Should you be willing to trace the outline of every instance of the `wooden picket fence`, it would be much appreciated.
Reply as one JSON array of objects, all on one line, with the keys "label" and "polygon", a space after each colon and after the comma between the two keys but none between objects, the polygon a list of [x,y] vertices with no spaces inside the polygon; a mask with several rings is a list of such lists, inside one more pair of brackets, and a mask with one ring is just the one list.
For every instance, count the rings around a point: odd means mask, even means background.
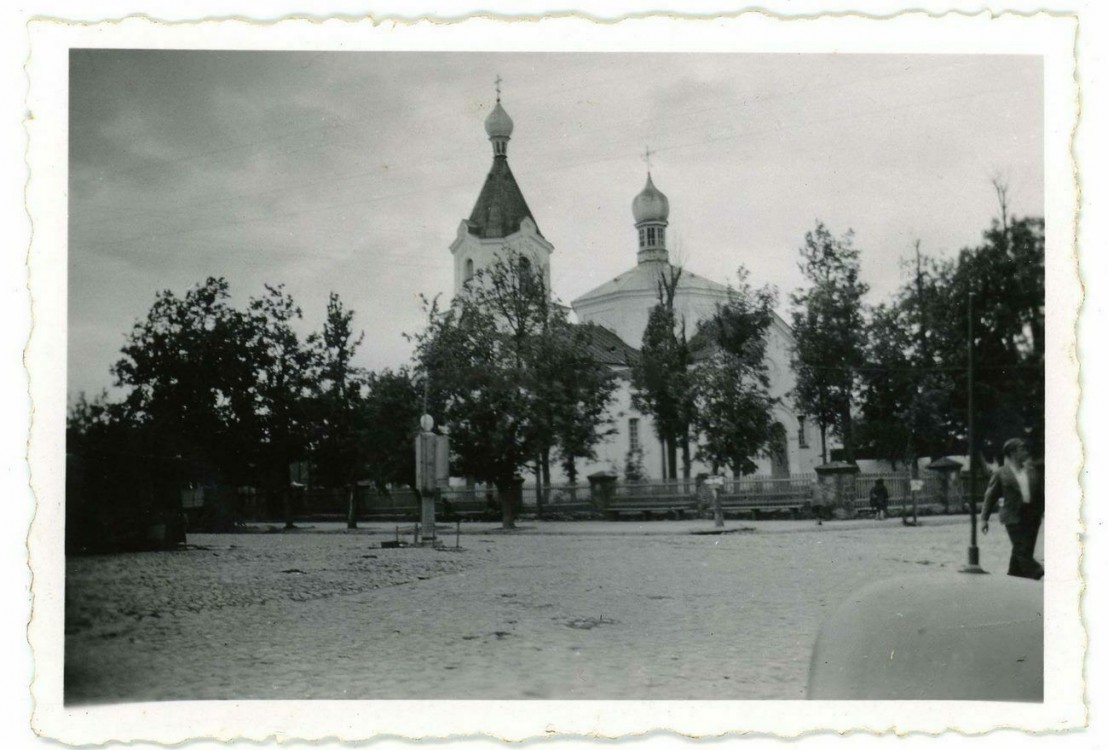
[{"label": "wooden picket fence", "polygon": [[[611,518],[625,516],[681,517],[711,511],[711,494],[692,478],[647,482],[614,482],[596,492],[588,484],[547,486],[542,490],[541,507],[543,518]],[[751,476],[724,480],[719,496],[726,514],[750,513],[803,515],[817,502],[815,473],[776,477]],[[441,490],[435,513],[441,519],[496,521],[501,517],[499,492],[493,487],[477,488],[453,487]],[[420,499],[411,489],[397,489],[385,492],[359,487],[361,519],[414,521],[420,517]],[[923,513],[962,513],[968,506],[968,481],[957,475],[951,476],[945,502],[940,477],[922,471],[923,488],[915,495],[917,511]],[[889,514],[897,515],[913,508],[908,473],[866,473],[854,477],[854,506],[864,513],[868,510],[870,492],[878,478],[882,478],[889,493]],[[345,513],[345,495],[334,491],[311,491],[304,505],[313,512]],[[522,487],[522,515],[538,516],[541,503],[535,485]],[[979,495],[983,492],[987,478],[981,475],[976,486]]]}]

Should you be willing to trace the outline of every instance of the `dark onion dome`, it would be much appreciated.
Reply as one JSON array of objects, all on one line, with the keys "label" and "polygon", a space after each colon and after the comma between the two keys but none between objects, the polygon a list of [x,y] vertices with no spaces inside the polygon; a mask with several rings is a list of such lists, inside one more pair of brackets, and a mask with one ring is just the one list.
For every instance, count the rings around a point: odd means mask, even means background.
[{"label": "dark onion dome", "polygon": [[485,128],[487,133],[490,138],[510,138],[514,127],[513,121],[503,108],[498,100],[495,106],[485,120]]},{"label": "dark onion dome", "polygon": [[664,222],[668,220],[669,206],[667,197],[654,186],[649,172],[645,188],[634,198],[632,209],[636,224],[647,222]]}]

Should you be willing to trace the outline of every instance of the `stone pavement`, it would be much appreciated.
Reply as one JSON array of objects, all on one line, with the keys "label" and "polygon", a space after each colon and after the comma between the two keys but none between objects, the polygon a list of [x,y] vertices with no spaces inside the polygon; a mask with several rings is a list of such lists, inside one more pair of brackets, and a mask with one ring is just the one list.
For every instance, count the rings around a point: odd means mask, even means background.
[{"label": "stone pavement", "polygon": [[[379,549],[380,541],[393,538],[393,525],[377,524],[354,532],[322,524],[290,534],[191,535],[187,551],[76,558],[67,561],[66,702],[213,699],[393,698],[692,699],[803,699],[809,658],[820,623],[837,603],[868,581],[922,571],[953,577],[966,556],[968,518],[927,518],[919,528],[904,527],[898,522],[728,522],[728,535],[699,535],[712,521],[521,523],[521,531],[505,533],[492,524],[463,524],[462,549]],[[1000,575],[1007,567],[1008,541],[992,534],[982,545],[982,565]],[[453,529],[438,533],[452,546]]]}]

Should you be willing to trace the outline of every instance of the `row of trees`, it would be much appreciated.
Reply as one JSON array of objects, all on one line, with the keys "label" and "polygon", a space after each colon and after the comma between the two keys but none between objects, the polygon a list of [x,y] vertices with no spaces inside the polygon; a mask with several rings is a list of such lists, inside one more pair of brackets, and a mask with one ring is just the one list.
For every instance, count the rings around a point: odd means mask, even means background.
[{"label": "row of trees", "polygon": [[160,292],[145,319],[135,323],[111,372],[124,397],[114,401],[105,394],[90,400],[82,393],[71,409],[67,427],[67,452],[82,458],[93,485],[104,486],[130,476],[130,484],[144,486],[143,475],[282,490],[290,485],[290,464],[311,463],[313,483],[338,488],[365,477],[382,486],[396,482],[409,483],[415,467],[409,440],[421,414],[415,376],[406,368],[369,374],[352,363],[363,336],[354,330],[352,313],[334,293],[330,297],[322,330],[302,338],[297,332],[302,310],[282,286],[268,287],[241,310],[232,305],[227,280],[212,277],[180,296],[168,291]]},{"label": "row of trees", "polygon": [[[576,460],[595,458],[595,447],[611,430],[610,406],[617,383],[613,365],[630,367],[633,406],[652,416],[674,467],[678,450],[683,454],[686,476],[693,456],[717,468],[726,467],[739,474],[755,471],[754,458],[781,435],[774,433],[766,348],[776,298],[770,287],[752,289],[743,270],[728,298],[689,340],[674,305],[682,270],[672,267],[658,278],[659,303],[651,312],[640,354],[626,349],[623,360],[601,361],[594,346],[602,331],[590,325],[570,325],[565,309],[552,300],[544,275],[523,255],[510,253],[475,276],[447,309],[428,302],[429,328],[415,336],[417,371],[427,385],[432,412],[443,416],[452,441],[455,472],[495,485],[506,498],[519,473],[533,468],[540,489],[550,481],[550,457],[556,457],[569,480],[576,480]],[[504,504],[505,524],[511,525],[511,509]]]},{"label": "row of trees", "polygon": [[968,415],[969,299],[974,294],[974,414],[982,452],[994,458],[1005,439],[1020,435],[1042,450],[1045,401],[1044,333],[1045,313],[1045,232],[1042,218],[1009,218],[1005,186],[995,183],[1001,211],[976,247],[963,249],[956,258],[944,259],[924,255],[918,240],[903,284],[888,301],[868,308],[862,299],[868,288],[860,279],[858,253],[849,234],[837,239],[821,224],[806,236],[801,265],[809,286],[793,295],[794,365],[797,376],[796,407],[819,424],[825,458],[828,432],[841,440],[844,460],[853,460],[857,452],[915,468],[918,457],[965,453]]},{"label": "row of trees", "polygon": [[[994,456],[1005,439],[1021,435],[1042,449],[1045,401],[1044,350],[1044,225],[1041,218],[1009,218],[1004,185],[996,184],[1001,214],[983,234],[982,243],[949,260],[924,256],[916,242],[914,263],[903,286],[886,302],[871,307],[863,301],[870,287],[861,279],[860,256],[850,232],[838,238],[821,222],[807,235],[798,255],[806,284],[791,295],[795,388],[784,397],[819,428],[823,460],[829,459],[829,438],[839,440],[842,460],[853,461],[859,453],[915,467],[917,458],[966,451],[968,372],[967,308],[970,292],[974,293],[975,419],[985,454]],[[697,445],[697,459],[739,474],[754,470],[753,458],[781,449],[782,434],[775,432],[765,367],[765,335],[772,319],[773,290],[750,288],[743,268],[729,299],[690,337],[673,304],[682,269],[674,267],[659,280],[657,301],[645,330],[640,358],[632,368],[633,406],[653,416],[657,435],[665,447],[667,476],[676,477],[679,449],[686,478],[690,474],[691,444]]]},{"label": "row of trees", "polygon": [[[413,438],[421,413],[434,414],[451,437],[455,473],[494,485],[509,498],[522,471],[534,471],[540,485],[549,481],[553,461],[574,481],[579,460],[594,458],[596,446],[611,432],[610,408],[617,385],[612,364],[629,368],[634,408],[650,415],[666,451],[667,475],[676,477],[679,451],[686,477],[694,459],[740,474],[753,472],[757,456],[781,449],[783,437],[775,428],[766,347],[777,295],[770,287],[752,288],[742,267],[726,301],[690,335],[674,304],[682,270],[671,266],[661,277],[640,350],[619,363],[598,356],[606,340],[600,328],[569,323],[566,308],[553,301],[545,275],[523,255],[511,253],[475,276],[449,306],[426,301],[427,327],[412,336],[414,367],[370,373],[353,364],[363,338],[353,325],[353,313],[332,293],[321,331],[300,337],[301,309],[282,286],[270,287],[240,310],[232,305],[227,281],[210,278],[182,296],[162,291],[144,320],[136,322],[112,371],[123,399],[79,397],[69,416],[68,452],[84,457],[103,480],[109,473],[159,492],[153,477],[199,479],[278,490],[289,486],[289,465],[310,463],[314,485],[341,487],[366,478],[382,487],[414,481]],[[917,248],[913,274],[891,300],[869,308],[852,235],[836,237],[822,223],[806,235],[799,262],[808,284],[791,296],[796,388],[785,397],[819,427],[824,458],[831,435],[840,440],[847,461],[858,452],[895,461],[964,450],[966,399],[966,299],[976,292],[979,426],[986,448],[1018,433],[1041,442],[1044,404],[1044,227],[1041,218],[1009,219],[1003,187],[998,187],[1002,210],[978,247],[963,250],[956,259],[927,258]],[[514,508],[503,502],[506,524],[511,525]]]}]

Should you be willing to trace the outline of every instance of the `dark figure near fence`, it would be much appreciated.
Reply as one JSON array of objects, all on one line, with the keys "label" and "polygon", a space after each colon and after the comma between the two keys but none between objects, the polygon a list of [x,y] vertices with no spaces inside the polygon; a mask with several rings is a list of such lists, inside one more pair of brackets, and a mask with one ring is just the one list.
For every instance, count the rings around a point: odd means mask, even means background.
[{"label": "dark figure near fence", "polygon": [[1008,575],[1038,580],[1044,576],[1044,568],[1034,557],[1034,550],[1045,509],[1043,472],[1029,460],[1027,448],[1022,440],[1014,438],[1007,441],[1003,446],[1004,463],[990,478],[985,494],[981,518],[981,532],[987,535],[990,517],[999,504],[999,518],[1007,530],[1012,546]]},{"label": "dark figure near fence", "polygon": [[889,493],[882,478],[877,478],[870,494],[870,506],[875,519],[882,520],[886,520],[889,501]]}]

